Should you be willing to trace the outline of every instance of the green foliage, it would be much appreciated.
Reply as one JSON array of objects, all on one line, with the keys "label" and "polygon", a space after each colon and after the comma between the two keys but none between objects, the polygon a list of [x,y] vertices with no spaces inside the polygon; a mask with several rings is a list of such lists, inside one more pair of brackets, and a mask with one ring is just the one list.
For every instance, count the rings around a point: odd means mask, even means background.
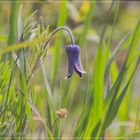
[{"label": "green foliage", "polygon": [[[17,30],[16,26],[17,28],[17,19],[18,7],[18,3],[16,2],[13,3],[11,3],[11,8],[10,6],[11,10],[10,15],[10,19],[9,26],[10,26],[9,30],[8,43],[6,44],[10,45],[14,44],[16,42],[17,34],[16,36]],[[6,54],[5,57],[10,59],[11,58],[11,54],[9,53],[10,54]]]},{"label": "green foliage", "polygon": [[[55,48],[53,61],[52,65],[51,80],[53,85],[53,87],[56,79],[56,74],[58,71],[58,63],[60,63],[59,58],[60,60],[60,48],[62,47],[60,47],[62,44],[61,38],[62,34],[60,37],[60,34],[57,40],[56,38],[56,43]],[[66,16],[67,18],[66,13],[66,0],[64,0],[61,4],[59,15],[59,19],[57,24],[58,28],[60,26],[64,26],[66,21]]]},{"label": "green foliage", "polygon": [[[140,53],[139,48],[140,38],[140,19],[138,22],[133,33],[126,33],[120,40],[116,39],[116,34],[117,21],[120,13],[120,3],[115,3],[115,1],[110,4],[106,14],[105,20],[100,38],[97,42],[96,52],[94,53],[92,49],[88,50],[87,43],[88,36],[93,27],[92,22],[96,15],[96,11],[99,7],[100,3],[93,1],[95,2],[87,2],[87,9],[85,17],[85,21],[82,25],[82,29],[76,41],[82,47],[81,51],[87,51],[90,55],[90,52],[95,54],[95,57],[90,60],[87,65],[92,69],[81,79],[79,79],[75,76],[68,80],[62,80],[63,73],[65,69],[65,66],[61,67],[65,62],[66,55],[60,46],[66,46],[61,33],[55,37],[55,49],[51,48],[50,42],[52,38],[50,31],[51,25],[47,25],[45,29],[45,21],[43,17],[39,17],[36,24],[35,20],[36,16],[40,11],[36,11],[23,22],[22,13],[23,9],[21,4],[17,18],[17,3],[13,3],[13,9],[10,13],[14,15],[10,20],[12,23],[10,33],[8,37],[8,47],[0,48],[0,137],[4,138],[19,139],[34,138],[37,134],[40,139],[42,135],[49,139],[63,139],[63,136],[82,139],[98,139],[104,137],[106,140],[108,132],[112,132],[109,129],[114,122],[119,121],[136,121],[130,116],[135,115],[136,109],[139,104],[139,100],[133,101],[135,108],[128,109],[132,96],[133,87],[135,79],[134,75],[138,69],[139,63],[139,57]],[[60,4],[57,25],[58,27],[66,24],[69,16],[67,9],[69,2],[66,0]],[[139,136],[139,131],[136,131],[136,125],[134,131],[130,134],[126,134],[127,130],[123,129],[125,127],[118,126],[121,132],[117,135],[122,139],[129,137]],[[60,120],[59,116],[56,116],[55,111],[66,106],[68,112],[66,120]],[[126,52],[126,54],[120,65],[117,64],[117,57],[121,52]],[[45,60],[50,60],[48,54],[51,54],[53,51],[52,68],[48,67]],[[5,60],[3,56],[8,55],[12,52],[13,54],[12,58],[14,62],[13,64],[10,60]],[[0,42],[7,42],[7,37],[0,36]],[[110,29],[109,26],[110,19],[112,21]],[[137,123],[139,123],[138,114],[137,112]],[[93,47],[95,42],[91,42]],[[79,23],[75,23],[77,27]],[[72,131],[68,130],[72,127]],[[118,41],[114,43],[113,40]],[[50,46],[50,53],[48,49]],[[47,61],[47,64],[51,62]],[[132,115],[132,111],[135,113]]]}]

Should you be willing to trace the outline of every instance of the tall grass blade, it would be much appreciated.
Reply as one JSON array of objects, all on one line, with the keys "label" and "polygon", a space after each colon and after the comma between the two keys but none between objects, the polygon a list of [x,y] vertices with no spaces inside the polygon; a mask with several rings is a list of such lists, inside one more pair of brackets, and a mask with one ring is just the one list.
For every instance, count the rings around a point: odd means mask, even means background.
[{"label": "tall grass blade", "polygon": [[[14,1],[16,2],[11,2],[11,8],[10,15],[10,19],[9,26],[10,24],[9,30],[8,41],[8,45],[11,45],[15,43],[16,42],[17,34],[17,28],[16,30],[17,24],[17,18],[18,8],[18,4],[17,0]],[[12,58],[10,53],[7,53],[6,56],[6,58],[10,60],[11,62],[12,59],[10,58]]]},{"label": "tall grass blade", "polygon": [[[62,36],[59,34],[58,38],[56,39],[55,48],[53,56],[52,68],[51,77],[51,81],[53,87],[56,79],[56,77],[58,70],[58,64],[60,61],[60,48],[62,47],[60,47],[62,44]],[[58,27],[60,26],[64,26],[66,22],[66,8],[67,0],[65,0],[61,3],[59,4],[61,4],[60,7],[59,16],[57,25]]]},{"label": "tall grass blade", "polygon": [[92,21],[94,13],[96,2],[96,0],[94,1],[90,1],[90,7],[88,13],[86,17],[85,22],[83,26],[84,26],[80,37],[79,44],[81,48],[83,48],[86,42],[86,37],[87,33]]}]

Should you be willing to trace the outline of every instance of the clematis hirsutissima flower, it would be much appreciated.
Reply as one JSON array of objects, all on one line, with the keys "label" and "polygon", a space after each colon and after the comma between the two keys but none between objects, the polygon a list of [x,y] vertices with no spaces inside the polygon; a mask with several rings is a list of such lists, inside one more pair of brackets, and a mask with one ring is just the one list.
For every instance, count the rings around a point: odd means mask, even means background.
[{"label": "clematis hirsutissima flower", "polygon": [[83,74],[86,73],[83,69],[81,62],[80,53],[80,47],[77,45],[67,45],[66,47],[66,51],[68,59],[68,76],[65,78],[67,79],[71,77],[73,73],[73,71],[75,71],[81,78]]},{"label": "clematis hirsutissima flower", "polygon": [[[71,45],[67,45],[66,47],[66,51],[68,59],[68,74],[66,78],[67,79],[71,77],[74,71],[75,71],[81,78],[83,74],[86,73],[83,69],[81,62],[80,55],[80,47],[77,45],[75,45],[74,37],[71,31],[68,27],[60,27],[56,28],[50,35],[49,38],[51,39],[58,31],[63,30],[67,31],[71,40]],[[47,41],[44,46],[46,46],[48,42],[49,41]]]}]

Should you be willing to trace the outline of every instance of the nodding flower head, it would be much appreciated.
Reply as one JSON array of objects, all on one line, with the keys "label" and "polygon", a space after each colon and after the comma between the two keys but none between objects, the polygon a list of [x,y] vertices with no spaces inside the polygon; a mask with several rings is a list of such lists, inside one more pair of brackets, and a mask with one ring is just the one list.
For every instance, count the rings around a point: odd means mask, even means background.
[{"label": "nodding flower head", "polygon": [[80,77],[82,77],[82,74],[86,72],[83,70],[82,64],[81,66],[80,51],[80,47],[77,45],[67,45],[66,47],[66,51],[68,59],[68,76],[65,78],[67,79],[71,77],[73,73],[74,70]]}]

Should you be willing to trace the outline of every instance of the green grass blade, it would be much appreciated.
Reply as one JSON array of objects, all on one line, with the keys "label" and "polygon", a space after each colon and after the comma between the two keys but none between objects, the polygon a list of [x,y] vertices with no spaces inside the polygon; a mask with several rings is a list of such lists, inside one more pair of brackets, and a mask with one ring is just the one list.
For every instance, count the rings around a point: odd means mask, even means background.
[{"label": "green grass blade", "polygon": [[89,28],[91,24],[94,13],[96,2],[96,0],[94,2],[93,0],[90,4],[90,8],[86,17],[84,25],[81,36],[80,35],[80,39],[79,43],[81,48],[83,48],[86,42],[86,36]]},{"label": "green grass blade", "polygon": [[113,6],[113,1],[110,7],[106,16],[106,23],[103,30],[98,47],[95,59],[94,70],[93,85],[93,91],[92,95],[94,100],[92,104],[91,112],[90,113],[88,122],[87,122],[88,124],[85,131],[84,136],[84,137],[88,137],[92,135],[93,130],[94,130],[98,123],[101,118],[103,111],[103,107],[104,89],[104,74],[105,68],[107,57],[107,52],[105,44],[103,40],[104,35],[105,35],[108,19],[109,16]]},{"label": "green grass blade", "polygon": [[138,59],[136,66],[135,64],[135,68],[133,72],[130,76],[130,77],[127,82],[126,84],[120,93],[119,97],[117,97],[117,99],[113,102],[111,103],[104,121],[105,122],[103,126],[101,134],[102,132],[103,134],[103,130],[104,132],[107,127],[108,127],[115,117],[116,116],[120,106],[127,92],[129,85],[130,84],[132,79],[134,75],[139,62],[139,61]]},{"label": "green grass blade", "polygon": [[[55,48],[53,58],[52,68],[51,77],[51,81],[52,85],[54,85],[56,78],[56,77],[58,70],[58,62],[61,62],[59,61],[60,59],[60,48],[62,47],[60,47],[62,44],[62,37],[59,33],[59,35],[56,39]],[[64,26],[66,22],[66,8],[67,0],[65,0],[61,3],[59,4],[61,4],[60,7],[59,16],[57,25],[58,27],[60,26]]]},{"label": "green grass blade", "polygon": [[[17,25],[17,16],[18,8],[18,4],[17,0],[15,2],[11,2],[11,6],[10,17],[10,21],[9,26],[10,24],[8,39],[8,45],[11,45],[15,43],[17,38],[17,27],[16,29]],[[11,62],[11,60],[10,58],[11,58],[10,52],[9,54],[6,54],[6,58],[9,58]]]},{"label": "green grass blade", "polygon": [[[128,70],[125,80],[128,81],[128,80],[135,69],[135,64],[136,60],[138,57],[137,53],[138,51],[138,45],[140,41],[139,37],[140,35],[140,25],[137,26],[137,31],[134,33],[131,44],[129,44],[133,47],[132,48],[129,55],[128,60],[127,66],[128,64],[129,66]],[[129,103],[131,100],[132,95],[131,97],[131,95],[133,86],[134,84],[134,79],[132,79],[129,85],[126,96],[125,95],[125,100],[122,101],[119,111],[119,118],[121,121],[128,120],[128,117],[130,113],[130,108],[129,110],[130,105]],[[123,128],[121,129],[124,131],[121,131],[121,135],[124,135],[125,132]]]},{"label": "green grass blade", "polygon": [[113,61],[115,57],[119,52],[121,50],[122,46],[128,42],[130,43],[130,38],[128,33],[127,35],[125,35],[118,45],[117,45],[115,49],[111,55],[107,63],[105,73],[105,80],[106,78],[107,77],[109,72],[109,68],[110,68]]},{"label": "green grass blade", "polygon": [[[121,102],[122,102],[122,98],[124,98],[124,96],[121,96],[121,95],[126,94],[126,92],[128,89],[128,87],[131,81],[129,80],[131,80],[136,69],[135,64],[136,66],[136,61],[135,61],[131,64],[128,66],[129,60],[131,60],[131,56],[132,58],[135,53],[136,53],[138,45],[139,40],[139,36],[138,38],[140,31],[140,26],[139,21],[134,32],[131,42],[131,44],[128,51],[127,56],[123,65],[116,81],[114,84],[114,85],[110,91],[110,92],[106,99],[105,100],[105,106],[106,108],[108,103],[110,104],[109,106],[108,113],[106,115],[106,119],[104,121],[104,127],[106,127],[102,129],[106,129],[107,127],[112,121],[116,115],[120,106]],[[127,85],[122,91],[122,92],[119,93],[119,90],[121,86],[122,81],[123,82],[125,74],[126,74],[126,70],[127,72],[127,76],[130,76],[128,77],[127,77],[126,81]],[[115,107],[117,106],[117,108],[113,108],[116,99],[120,94],[120,96],[120,97],[118,101],[117,100],[117,105]],[[109,119],[109,114],[111,110],[115,112],[113,114],[111,111],[111,116]],[[110,100],[112,101],[109,101]]]}]

